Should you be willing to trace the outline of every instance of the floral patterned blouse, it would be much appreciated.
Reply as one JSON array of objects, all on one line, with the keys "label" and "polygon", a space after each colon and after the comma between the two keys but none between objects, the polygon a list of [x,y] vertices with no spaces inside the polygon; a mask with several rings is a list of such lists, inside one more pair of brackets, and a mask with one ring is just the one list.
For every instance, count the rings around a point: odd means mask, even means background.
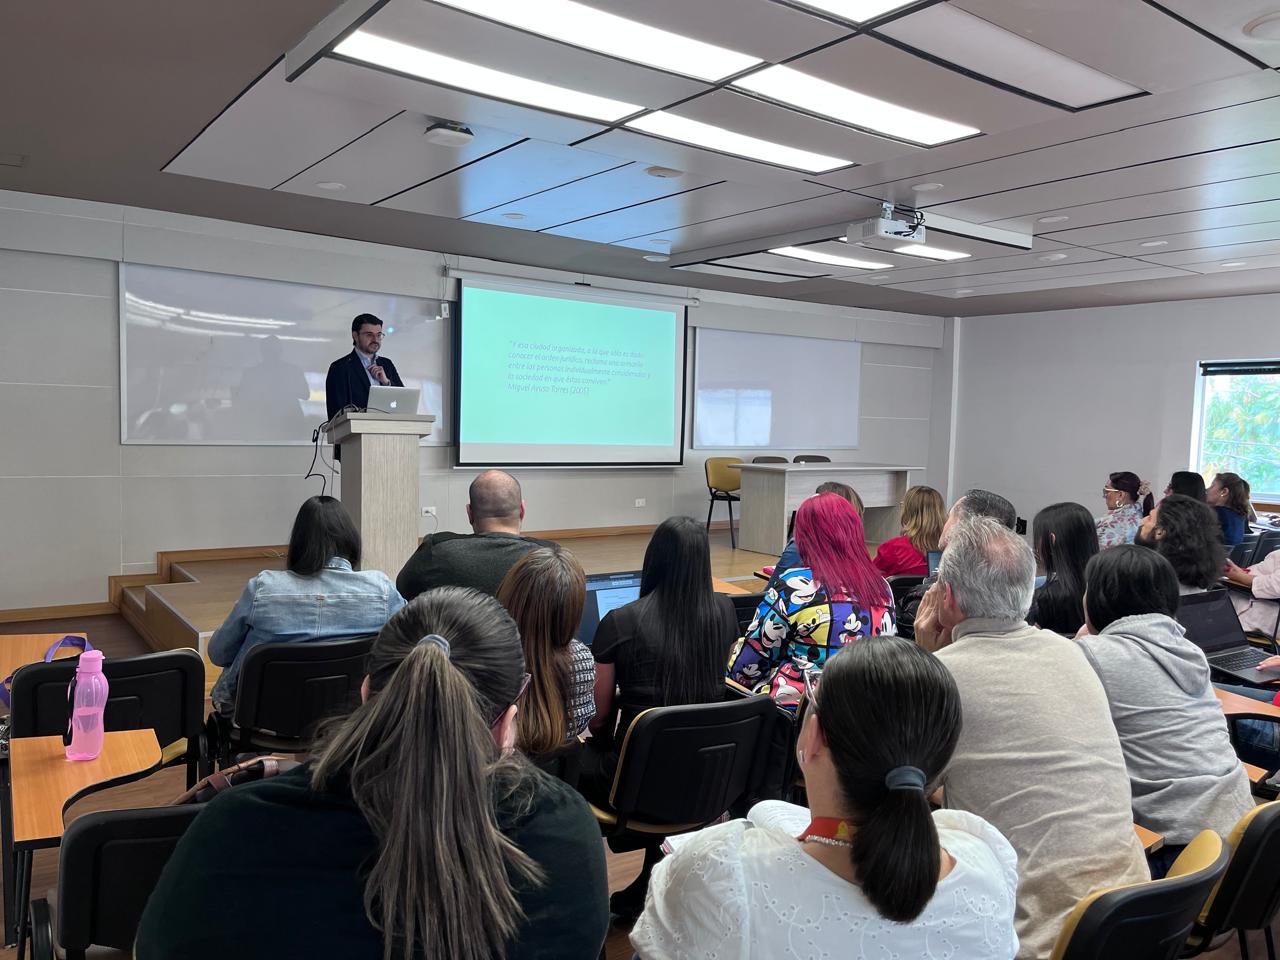
[{"label": "floral patterned blouse", "polygon": [[767,692],[783,706],[796,707],[803,692],[803,672],[820,667],[843,645],[864,637],[896,633],[895,613],[887,582],[883,598],[868,605],[838,592],[829,596],[807,567],[795,567],[782,572],[776,587],[768,588],[743,639],[736,644],[730,656],[728,677],[757,693]]},{"label": "floral patterned blouse", "polygon": [[1140,504],[1130,503],[1109,511],[1105,516],[1096,519],[1095,524],[1101,549],[1132,543],[1141,525],[1143,516]]}]

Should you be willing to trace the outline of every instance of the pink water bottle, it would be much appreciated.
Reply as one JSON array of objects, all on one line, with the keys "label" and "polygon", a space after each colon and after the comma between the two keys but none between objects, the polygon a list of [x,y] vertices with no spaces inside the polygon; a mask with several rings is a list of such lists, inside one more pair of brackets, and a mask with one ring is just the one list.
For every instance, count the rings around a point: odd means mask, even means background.
[{"label": "pink water bottle", "polygon": [[71,712],[70,723],[70,741],[66,748],[67,759],[76,761],[93,760],[99,756],[104,738],[104,712],[108,697],[109,684],[102,670],[103,654],[97,650],[89,650],[80,655],[76,672],[69,695]]}]

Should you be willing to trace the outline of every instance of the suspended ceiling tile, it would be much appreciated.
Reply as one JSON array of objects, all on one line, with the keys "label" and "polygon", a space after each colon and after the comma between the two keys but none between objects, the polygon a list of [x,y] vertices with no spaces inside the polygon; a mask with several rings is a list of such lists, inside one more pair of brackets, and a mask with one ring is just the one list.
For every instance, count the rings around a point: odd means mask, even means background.
[{"label": "suspended ceiling tile", "polygon": [[381,206],[457,219],[594,174],[618,165],[617,160],[567,147],[530,140],[384,201]]},{"label": "suspended ceiling tile", "polygon": [[716,275],[741,279],[748,279],[771,283],[793,283],[798,282],[807,278],[788,275],[776,274],[713,264],[695,264],[671,268],[681,271]]},{"label": "suspended ceiling tile", "polygon": [[[1149,239],[1170,238],[1175,235],[1187,234],[1252,224],[1280,221],[1280,199],[1241,203],[1230,206],[1204,208],[1182,213],[1147,216],[1055,232],[1053,236],[1066,242],[1083,245],[1102,245]],[[1276,185],[1276,195],[1280,195],[1280,175],[1273,175]],[[1132,198],[1154,201],[1153,198]]]},{"label": "suspended ceiling tile", "polygon": [[1280,44],[1274,40],[1255,39],[1244,33],[1244,28],[1259,18],[1279,12],[1274,0],[1234,0],[1219,2],[1204,0],[1161,0],[1166,7],[1229,44],[1274,67],[1280,67]]},{"label": "suspended ceiling tile", "polygon": [[1074,205],[1099,202],[1205,184],[1256,176],[1274,171],[1280,164],[1280,140],[1200,154],[1062,180],[1040,186],[1031,186],[938,207],[938,212],[961,219],[984,222],[1042,215]]},{"label": "suspended ceiling tile", "polygon": [[[634,131],[622,129],[614,129],[583,142],[581,148],[624,159],[673,168],[691,174],[718,179],[729,179],[745,184],[785,184],[803,181],[807,175],[788,169],[661,139]],[[822,188],[830,192],[835,188]]]},{"label": "suspended ceiling tile", "polygon": [[267,188],[274,186],[392,116],[397,109],[375,103],[298,88],[283,81],[284,67],[281,61],[217,118],[165,168],[166,172]]},{"label": "suspended ceiling tile", "polygon": [[675,114],[761,139],[837,157],[855,164],[873,163],[896,157],[909,156],[924,148],[865,133],[837,123],[819,119],[730,90],[720,90],[692,100],[671,110]]},{"label": "suspended ceiling tile", "polygon": [[[1203,263],[1192,263],[1181,265],[1181,269],[1192,271],[1199,274],[1234,273],[1276,268],[1280,266],[1280,254],[1271,254],[1262,256],[1251,256],[1247,258],[1237,258],[1222,261],[1216,260]],[[1225,266],[1228,262],[1234,266]]]},{"label": "suspended ceiling tile", "polygon": [[786,273],[798,278],[805,277],[816,277],[829,275],[833,270],[823,265],[794,258],[765,253],[759,253],[719,260],[712,262],[720,265],[739,268],[753,268],[774,273]]},{"label": "suspended ceiling tile", "polygon": [[353,97],[394,110],[405,110],[507,132],[519,137],[532,137],[544,141],[567,144],[606,129],[601,124],[537,110],[484,97],[326,57],[307,69],[292,85],[319,91],[332,95]]},{"label": "suspended ceiling tile", "polygon": [[1230,245],[1280,239],[1280,214],[1276,220],[1205,230],[1171,234],[1158,234],[1142,240],[1131,240],[1110,244],[1099,244],[1098,248],[1118,255],[1148,257],[1152,254],[1170,253],[1185,250],[1202,249],[1209,250]]},{"label": "suspended ceiling tile", "polygon": [[1249,261],[1254,258],[1280,254],[1280,239],[1271,239],[1250,243],[1238,243],[1199,249],[1194,249],[1163,253],[1156,252],[1143,255],[1143,259],[1151,262],[1174,266],[1178,266],[1202,263],[1221,263],[1237,261]]},{"label": "suspended ceiling tile", "polygon": [[896,105],[977,128],[986,134],[1065,116],[1065,112],[1003,90],[924,60],[868,35],[862,35],[789,62],[788,66],[799,71]]},{"label": "suspended ceiling tile", "polygon": [[584,0],[588,5],[690,37],[748,54],[767,62],[776,63],[850,34],[852,29],[769,0],[649,0],[640,5],[633,0]]},{"label": "suspended ceiling tile", "polygon": [[709,89],[705,83],[598,54],[477,17],[452,8],[419,0],[392,0],[361,27],[363,31],[516,76],[655,109]]},{"label": "suspended ceiling tile", "polygon": [[[889,273],[872,275],[862,280],[873,285],[894,285],[901,283],[938,279],[971,277],[996,272],[1043,268],[1047,263],[1040,258],[1050,255],[1040,248],[1037,252],[1002,257],[941,263],[928,267],[897,269]],[[1082,248],[1063,247],[1057,244],[1058,249],[1049,252],[1065,254],[1064,258],[1052,262],[1056,265],[1080,264],[1112,259],[1112,255],[1100,251]]]},{"label": "suspended ceiling tile", "polygon": [[952,0],[960,8],[1045,45],[1073,59],[1152,92],[1170,91],[1255,70],[1247,61],[1140,0],[1071,0],[1067,2],[1034,2],[1012,3],[1007,0]]},{"label": "suspended ceiling tile", "polygon": [[1124,258],[1115,258],[1102,261],[1044,265],[1034,268],[1000,271],[971,276],[946,278],[892,284],[895,288],[917,292],[930,292],[969,288],[979,289],[986,286],[1013,282],[1028,283],[1042,281],[1050,282],[1058,279],[1082,276],[1095,276],[1144,269],[1151,265]]},{"label": "suspended ceiling tile", "polygon": [[[944,291],[933,291],[934,296],[965,299],[1014,293],[1030,293],[1048,290],[1114,284],[1192,276],[1185,271],[1170,267],[1146,267],[1123,272],[1095,274],[1080,276],[1062,276],[1052,279],[1014,282],[985,286],[963,285],[949,294]],[[971,295],[960,295],[959,290],[969,289],[973,291]]]},{"label": "suspended ceiling tile", "polygon": [[[418,114],[402,113],[277,187],[285,191],[359,203],[370,204],[517,142],[518,138],[508,133],[481,127],[471,128],[475,138],[464,147],[447,147],[428,141],[422,134],[436,120]],[[337,192],[318,187],[317,183],[342,183],[347,188]]]},{"label": "suspended ceiling tile", "polygon": [[650,247],[647,238],[659,231],[669,231],[680,226],[804,199],[825,192],[825,188],[803,183],[782,187],[742,189],[741,185],[721,183],[669,198],[658,200],[551,229],[548,233],[601,243],[616,243],[643,248]]},{"label": "suspended ceiling tile", "polygon": [[[614,210],[621,207],[678,193],[706,185],[710,179],[686,175],[677,179],[656,178],[645,173],[644,164],[633,163],[605,171],[541,193],[470,215],[467,220],[531,230],[540,230]],[[514,220],[508,214],[522,215]]]}]

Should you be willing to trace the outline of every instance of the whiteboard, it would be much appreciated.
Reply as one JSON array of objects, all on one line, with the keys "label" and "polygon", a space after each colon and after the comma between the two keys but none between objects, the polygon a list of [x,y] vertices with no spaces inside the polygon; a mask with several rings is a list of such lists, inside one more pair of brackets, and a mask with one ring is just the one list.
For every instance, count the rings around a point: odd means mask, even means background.
[{"label": "whiteboard", "polygon": [[862,344],[852,341],[704,328],[697,328],[695,350],[694,447],[705,449],[759,448],[816,450],[859,447],[859,396]]},{"label": "whiteboard", "polygon": [[350,324],[355,315],[370,312],[384,321],[383,354],[394,363],[405,385],[421,389],[419,412],[437,415],[428,444],[446,445],[452,435],[451,411],[445,407],[446,373],[452,362],[452,322],[438,300],[124,263],[120,265],[121,375],[121,442],[151,444],[310,444],[313,429],[326,420],[325,380],[329,364],[352,351]]}]

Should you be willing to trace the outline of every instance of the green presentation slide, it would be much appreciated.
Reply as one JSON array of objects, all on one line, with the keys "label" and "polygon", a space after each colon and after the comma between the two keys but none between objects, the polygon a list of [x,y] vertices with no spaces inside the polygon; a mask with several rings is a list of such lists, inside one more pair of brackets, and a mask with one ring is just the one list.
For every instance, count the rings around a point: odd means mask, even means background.
[{"label": "green presentation slide", "polygon": [[461,336],[460,441],[465,444],[517,444],[633,446],[656,447],[677,444],[679,385],[677,381],[678,351],[682,348],[683,324],[680,309],[613,304],[467,286],[463,290]]}]

